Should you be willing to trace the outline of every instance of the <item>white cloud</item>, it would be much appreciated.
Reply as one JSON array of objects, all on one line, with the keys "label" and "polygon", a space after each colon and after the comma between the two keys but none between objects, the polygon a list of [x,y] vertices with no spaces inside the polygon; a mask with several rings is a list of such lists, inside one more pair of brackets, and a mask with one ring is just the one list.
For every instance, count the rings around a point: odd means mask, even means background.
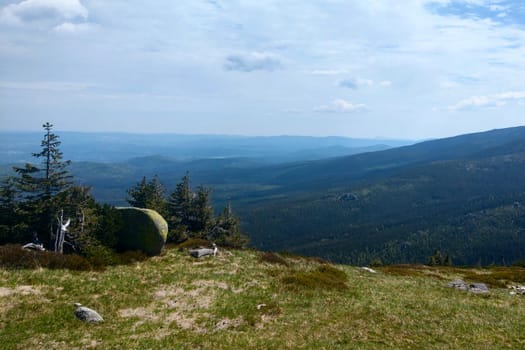
[{"label": "white cloud", "polygon": [[[111,118],[132,114],[137,118],[136,105],[152,107],[148,114],[156,125],[164,125],[165,114],[201,118],[198,123],[189,123],[186,129],[203,133],[203,125],[219,127],[212,132],[226,132],[226,126],[214,124],[214,120],[230,118],[231,125],[239,125],[239,132],[258,134],[268,109],[282,111],[287,107],[299,107],[303,115],[310,115],[315,107],[318,112],[352,112],[364,110],[368,118],[346,130],[336,123],[318,123],[320,118],[303,118],[300,133],[370,135],[389,133],[391,137],[423,137],[456,134],[470,128],[486,128],[523,123],[525,99],[491,95],[491,91],[499,92],[521,90],[525,76],[525,28],[513,5],[508,9],[493,7],[494,12],[465,5],[465,0],[347,1],[296,0],[234,1],[180,1],[160,0],[153,2],[134,0],[0,0],[0,59],[4,81],[92,82],[97,88],[83,91],[87,97],[97,93],[110,95],[145,94],[135,106],[133,99],[107,99],[103,104],[65,99],[60,89],[73,88],[65,84],[25,84],[25,88],[55,90],[55,94],[23,90],[20,84],[1,85],[0,108],[6,114],[38,118],[46,113],[69,122],[71,116],[62,111],[76,109]],[[297,115],[289,114],[281,123],[267,124],[276,134],[297,130]],[[187,98],[186,103],[167,103],[163,108],[150,96],[171,94]],[[43,95],[61,108],[42,110],[27,95]],[[89,40],[68,40],[65,34],[89,31]],[[503,118],[498,108],[481,108],[506,104],[513,107]],[[476,113],[465,113],[460,119],[453,116],[468,108],[480,108]],[[483,0],[480,4],[506,5],[511,3]],[[503,9],[509,20],[498,21],[496,17]],[[445,121],[442,113],[453,109],[460,112],[444,114],[451,119]],[[441,107],[433,113],[428,113],[430,105]],[[444,5],[444,11],[436,10],[436,1]],[[483,16],[469,16],[470,11],[478,11]],[[347,79],[347,90],[337,85]],[[19,24],[9,27],[6,17]],[[249,123],[239,116],[252,115]],[[477,78],[470,82],[459,76]],[[279,74],[259,74],[274,70]],[[20,117],[11,122],[22,124]],[[3,122],[0,128],[10,127]]]},{"label": "white cloud", "polygon": [[79,0],[25,0],[16,4],[10,4],[2,9],[0,15],[0,20],[5,23],[16,24],[27,22],[54,21],[61,20],[70,20],[78,18],[85,19],[88,17],[88,10],[81,4]]},{"label": "white cloud", "polygon": [[525,91],[511,91],[507,92],[484,96],[473,96],[466,99],[460,101],[454,105],[451,106],[447,109],[456,111],[474,108],[499,107],[506,105],[509,101],[514,100],[525,100]]},{"label": "white cloud", "polygon": [[234,54],[227,56],[224,66],[225,69],[231,71],[236,71],[249,72],[256,71],[260,70],[271,71],[281,68],[282,64],[280,58],[274,54],[262,52],[251,52],[253,53]]},{"label": "white cloud", "polygon": [[53,30],[58,33],[73,34],[91,31],[95,27],[91,24],[87,23],[77,23],[65,22],[61,24],[56,26],[55,26]]},{"label": "white cloud", "polygon": [[326,105],[322,105],[314,109],[316,112],[339,113],[346,113],[357,112],[362,111],[367,109],[367,106],[364,104],[354,104],[349,102],[342,99],[335,99],[330,103]]}]

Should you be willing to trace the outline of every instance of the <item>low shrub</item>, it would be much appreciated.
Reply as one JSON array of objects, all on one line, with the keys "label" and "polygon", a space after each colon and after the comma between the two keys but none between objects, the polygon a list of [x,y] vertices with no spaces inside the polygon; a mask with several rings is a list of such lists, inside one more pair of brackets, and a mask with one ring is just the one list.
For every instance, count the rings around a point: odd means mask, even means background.
[{"label": "low shrub", "polygon": [[197,238],[190,238],[181,243],[175,246],[180,250],[189,249],[211,246],[211,242],[208,241],[203,239]]},{"label": "low shrub", "polygon": [[260,262],[274,264],[278,264],[286,266],[289,266],[289,264],[284,258],[279,255],[275,253],[269,252],[263,252],[260,256]]},{"label": "low shrub", "polygon": [[129,251],[118,254],[113,251],[109,248],[104,246],[90,246],[89,250],[84,252],[86,255],[70,254],[61,254],[50,251],[35,251],[22,249],[22,245],[9,244],[0,246],[0,267],[8,269],[35,269],[39,268],[58,269],[64,269],[85,271],[94,270],[103,270],[106,266],[123,265],[128,264],[148,259],[147,255],[141,252],[135,251]]},{"label": "low shrub", "polygon": [[60,269],[83,270],[92,270],[93,267],[89,260],[81,256],[74,254],[63,254],[47,251],[35,251],[22,249],[21,245],[16,245],[10,244],[8,245],[0,246],[0,266],[9,269],[32,269],[39,268]]},{"label": "low shrub", "polygon": [[314,256],[306,256],[293,253],[289,252],[283,252],[279,254],[284,257],[291,258],[289,259],[299,260],[321,264],[331,264],[331,262],[327,260],[320,257]]},{"label": "low shrub", "polygon": [[517,267],[521,267],[525,268],[525,259],[521,260],[518,260],[513,263],[512,266]]},{"label": "low shrub", "polygon": [[486,270],[482,273],[478,273],[474,270],[472,271],[466,271],[465,275],[465,279],[475,282],[479,282],[487,284],[489,287],[500,288],[505,288],[511,284],[521,283],[525,283],[525,268],[519,267],[494,267]]}]

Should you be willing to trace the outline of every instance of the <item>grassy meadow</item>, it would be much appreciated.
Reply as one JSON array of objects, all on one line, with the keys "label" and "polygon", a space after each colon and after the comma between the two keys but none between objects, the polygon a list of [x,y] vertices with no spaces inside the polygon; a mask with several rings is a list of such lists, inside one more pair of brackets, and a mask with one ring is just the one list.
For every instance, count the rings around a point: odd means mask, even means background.
[{"label": "grassy meadow", "polygon": [[[379,268],[375,274],[357,267],[326,264],[320,260],[252,251],[221,250],[218,256],[195,260],[185,251],[166,249],[162,255],[140,262],[110,267],[102,271],[75,271],[60,269],[0,269],[0,349],[525,349],[525,296],[509,294],[506,284],[525,284],[525,268],[466,269],[414,266],[395,266]],[[457,278],[463,278],[468,282],[486,282],[491,288],[490,294],[475,294],[447,288],[446,283]],[[86,324],[76,319],[73,313],[75,301],[95,309],[106,319],[101,324]]]}]

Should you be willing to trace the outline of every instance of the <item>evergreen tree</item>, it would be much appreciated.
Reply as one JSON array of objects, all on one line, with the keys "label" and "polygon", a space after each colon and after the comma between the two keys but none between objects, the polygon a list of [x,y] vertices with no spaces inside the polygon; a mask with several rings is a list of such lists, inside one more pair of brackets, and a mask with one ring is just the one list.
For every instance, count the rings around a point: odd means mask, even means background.
[{"label": "evergreen tree", "polygon": [[57,200],[57,195],[71,187],[72,183],[72,177],[67,170],[70,161],[62,161],[62,153],[59,148],[61,143],[56,135],[52,132],[53,125],[48,122],[42,125],[46,132],[41,143],[41,152],[32,154],[35,158],[42,158],[40,167],[27,162],[24,167],[13,167],[18,176],[14,178],[17,195],[21,199],[21,203],[19,207],[20,215],[26,225],[31,231],[36,230],[41,237],[44,244],[49,246],[53,235],[54,218],[60,204]]},{"label": "evergreen tree", "polygon": [[69,188],[72,184],[72,177],[69,173],[66,168],[72,162],[68,160],[66,161],[61,160],[63,155],[59,148],[61,144],[58,136],[51,132],[53,127],[53,125],[48,122],[42,126],[46,131],[41,144],[42,151],[38,153],[33,153],[33,156],[37,158],[42,158],[42,166],[41,170],[44,176],[39,179],[40,184],[39,189],[44,200],[48,200],[53,196]]},{"label": "evergreen tree", "polygon": [[195,233],[202,238],[206,236],[208,232],[212,227],[214,223],[214,216],[213,209],[210,203],[210,197],[211,189],[203,186],[199,186],[196,194],[192,200],[190,220],[188,227],[188,230]]},{"label": "evergreen tree", "polygon": [[248,242],[248,237],[241,233],[239,225],[239,220],[233,213],[230,203],[227,205],[217,219],[214,227],[211,231],[208,238],[218,244],[223,246],[227,246],[239,248],[244,247]]},{"label": "evergreen tree", "polygon": [[130,205],[134,207],[151,209],[156,211],[164,217],[166,214],[166,208],[165,191],[156,174],[151,181],[148,182],[145,175],[142,180],[133,187],[128,190],[128,194],[129,196],[127,200]]},{"label": "evergreen tree", "polygon": [[168,240],[178,242],[187,238],[187,232],[191,222],[191,213],[192,201],[194,196],[190,186],[190,178],[188,172],[182,179],[180,183],[176,185],[175,189],[169,196],[167,204],[167,219],[170,230]]},{"label": "evergreen tree", "polygon": [[141,181],[127,191],[128,195],[127,201],[131,206],[141,208],[146,208],[147,199],[148,195],[148,186],[146,177],[144,176]]},{"label": "evergreen tree", "polygon": [[20,204],[17,197],[19,192],[17,191],[14,177],[8,177],[1,182],[0,189],[0,244],[5,244],[11,242],[22,242],[29,238],[28,229],[24,225],[20,225]]},{"label": "evergreen tree", "polygon": [[155,175],[152,180],[148,183],[150,195],[147,208],[150,208],[156,211],[164,217],[167,213],[167,204],[165,196],[165,190],[159,180],[157,175]]}]

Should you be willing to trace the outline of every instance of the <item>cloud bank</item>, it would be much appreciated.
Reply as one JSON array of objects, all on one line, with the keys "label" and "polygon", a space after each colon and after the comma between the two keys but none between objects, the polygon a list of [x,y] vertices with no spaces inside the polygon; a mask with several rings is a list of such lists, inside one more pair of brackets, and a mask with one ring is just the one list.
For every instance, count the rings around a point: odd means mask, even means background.
[{"label": "cloud bank", "polygon": [[81,4],[79,0],[24,0],[23,2],[8,5],[1,10],[0,18],[5,22],[16,23],[45,21],[52,20],[59,20],[63,19],[70,20],[77,18],[86,19],[88,16],[88,10]]},{"label": "cloud bank", "polygon": [[314,109],[316,112],[327,113],[350,113],[363,111],[367,109],[367,106],[364,104],[354,104],[350,102],[346,101],[342,99],[335,99],[330,104],[322,105]]},{"label": "cloud bank", "polygon": [[449,110],[458,111],[477,108],[500,107],[505,106],[509,102],[515,100],[525,100],[525,91],[510,91],[501,93],[483,96],[473,96],[466,99],[462,100],[455,104],[449,107]]}]

